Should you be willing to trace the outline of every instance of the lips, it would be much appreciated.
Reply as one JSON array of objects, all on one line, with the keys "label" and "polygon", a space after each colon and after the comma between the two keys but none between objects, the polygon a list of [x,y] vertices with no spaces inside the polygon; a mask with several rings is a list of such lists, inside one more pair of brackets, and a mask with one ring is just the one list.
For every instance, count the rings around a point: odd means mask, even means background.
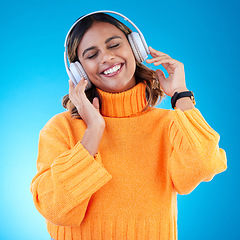
[{"label": "lips", "polygon": [[122,63],[119,63],[115,64],[107,68],[103,71],[102,70],[101,74],[107,77],[115,76],[116,75],[120,73],[124,64]]}]

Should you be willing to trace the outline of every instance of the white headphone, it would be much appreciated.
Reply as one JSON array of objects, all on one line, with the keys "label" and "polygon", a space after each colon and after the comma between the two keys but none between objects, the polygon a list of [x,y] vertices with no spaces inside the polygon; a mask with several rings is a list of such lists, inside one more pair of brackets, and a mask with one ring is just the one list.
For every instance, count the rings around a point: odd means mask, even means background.
[{"label": "white headphone", "polygon": [[149,53],[148,47],[142,33],[141,32],[135,24],[126,17],[123,15],[117,12],[111,11],[105,10],[107,11],[98,11],[87,14],[77,20],[72,26],[68,32],[65,41],[64,45],[65,49],[64,56],[64,61],[67,73],[70,78],[76,86],[83,76],[87,81],[88,79],[88,83],[85,90],[90,89],[92,85],[88,77],[81,64],[77,61],[73,63],[70,63],[70,66],[68,66],[68,60],[67,45],[68,37],[70,33],[77,23],[79,22],[86,17],[93,14],[98,13],[110,13],[118,15],[122,17],[132,25],[133,25],[137,32],[131,32],[128,36],[128,40],[129,42],[137,62],[143,62],[147,57]]}]

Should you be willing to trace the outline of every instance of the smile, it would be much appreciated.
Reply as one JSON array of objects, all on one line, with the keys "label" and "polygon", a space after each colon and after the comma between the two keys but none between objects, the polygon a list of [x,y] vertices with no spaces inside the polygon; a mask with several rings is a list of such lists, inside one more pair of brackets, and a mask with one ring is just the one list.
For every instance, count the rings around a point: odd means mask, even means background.
[{"label": "smile", "polygon": [[114,76],[121,72],[123,64],[119,63],[120,64],[114,65],[115,66],[109,68],[105,70],[100,74],[102,74],[109,77],[112,76]]}]

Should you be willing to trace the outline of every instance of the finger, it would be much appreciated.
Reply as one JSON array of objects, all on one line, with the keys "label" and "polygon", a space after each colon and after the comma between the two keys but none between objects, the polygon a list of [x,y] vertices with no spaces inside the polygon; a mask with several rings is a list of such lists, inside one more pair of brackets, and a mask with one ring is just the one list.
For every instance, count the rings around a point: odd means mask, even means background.
[{"label": "finger", "polygon": [[157,69],[156,72],[158,76],[159,79],[166,79],[165,75],[163,71],[159,69]]},{"label": "finger", "polygon": [[161,64],[163,65],[163,64],[167,65],[166,64],[171,66],[171,67],[175,68],[181,65],[181,62],[178,61],[174,59],[170,58],[165,58],[167,59],[162,59],[153,63],[156,67],[157,66]]},{"label": "finger", "polygon": [[151,59],[147,59],[146,61],[147,63],[151,63],[162,60],[163,59],[172,59],[168,56],[164,55],[165,56],[161,56],[155,57]]},{"label": "finger", "polygon": [[170,57],[170,56],[166,54],[159,52],[161,53],[150,53],[150,54],[153,58],[160,57]]},{"label": "finger", "polygon": [[170,56],[165,53],[158,51],[155,49],[154,49],[150,46],[149,45],[149,49],[151,56],[152,54],[158,56],[164,55],[168,56]]},{"label": "finger", "polygon": [[154,62],[155,67],[156,66],[166,63],[173,65],[179,64],[177,63],[179,62],[175,60],[170,58],[171,59],[167,58],[169,59],[162,59],[158,61]]},{"label": "finger", "polygon": [[71,79],[69,79],[69,94],[71,94],[74,88],[74,85]]},{"label": "finger", "polygon": [[69,79],[69,86],[73,87],[74,85],[71,79]]},{"label": "finger", "polygon": [[99,100],[96,96],[93,100],[93,103],[92,103],[94,107],[95,107],[98,112],[100,112],[99,108],[100,108],[99,104]]},{"label": "finger", "polygon": [[150,46],[149,47],[149,51],[154,54],[166,54],[155,49]]},{"label": "finger", "polygon": [[79,82],[76,86],[76,91],[79,92],[85,92],[85,89],[87,85],[87,80],[86,80],[82,77]]}]

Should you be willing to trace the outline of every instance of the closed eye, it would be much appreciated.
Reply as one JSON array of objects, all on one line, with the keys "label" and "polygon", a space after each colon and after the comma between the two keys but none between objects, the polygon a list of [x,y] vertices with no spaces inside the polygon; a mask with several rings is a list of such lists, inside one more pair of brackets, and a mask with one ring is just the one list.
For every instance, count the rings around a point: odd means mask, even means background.
[{"label": "closed eye", "polygon": [[95,57],[96,55],[97,57],[98,52],[96,52],[96,53],[91,55],[87,57],[87,59],[91,59]]},{"label": "closed eye", "polygon": [[121,44],[115,44],[115,45],[108,47],[111,48],[115,48],[119,46]]},{"label": "closed eye", "polygon": [[[98,50],[97,52],[87,57],[87,59],[91,59],[97,56],[98,54]],[[120,43],[116,43],[118,44],[115,44],[111,46],[107,47],[111,49],[112,48],[116,48],[120,46]]]}]

